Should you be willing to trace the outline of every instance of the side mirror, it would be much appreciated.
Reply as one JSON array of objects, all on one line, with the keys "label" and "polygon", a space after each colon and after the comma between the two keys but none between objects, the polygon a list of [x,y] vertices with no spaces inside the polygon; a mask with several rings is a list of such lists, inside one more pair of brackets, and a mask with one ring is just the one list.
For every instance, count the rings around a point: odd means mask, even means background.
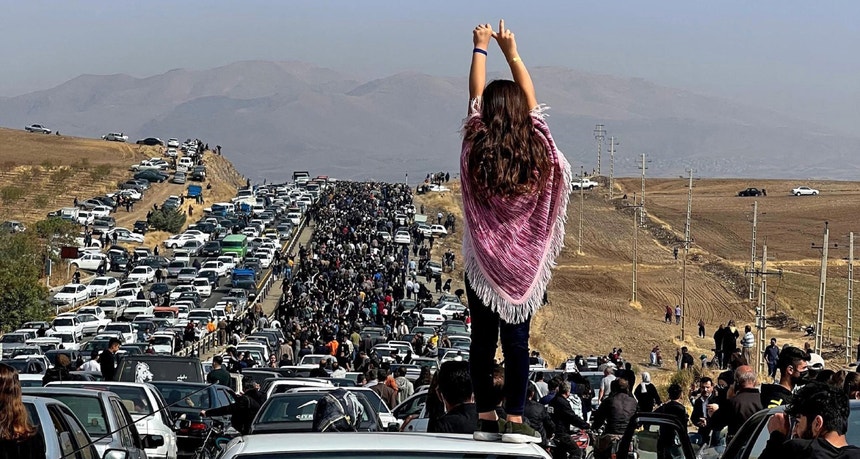
[{"label": "side mirror", "polygon": [[141,444],[144,449],[149,449],[161,447],[165,444],[164,437],[160,435],[144,435],[141,439]]}]

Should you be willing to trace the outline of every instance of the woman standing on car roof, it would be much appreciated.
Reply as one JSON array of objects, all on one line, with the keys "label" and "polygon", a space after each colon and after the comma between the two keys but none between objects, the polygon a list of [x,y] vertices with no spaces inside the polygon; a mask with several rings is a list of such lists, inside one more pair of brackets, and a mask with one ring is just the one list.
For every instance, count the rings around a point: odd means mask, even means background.
[{"label": "woman standing on car roof", "polygon": [[[474,47],[469,81],[470,97],[469,111],[463,130],[461,170],[465,223],[463,247],[466,289],[472,323],[471,370],[479,422],[473,438],[484,441],[541,442],[540,434],[523,422],[529,363],[528,337],[531,316],[541,306],[555,260],[563,245],[565,213],[571,182],[570,166],[556,147],[544,118],[544,108],[538,105],[532,80],[517,50],[514,34],[500,21],[497,32],[488,24],[478,25],[473,32]],[[494,37],[510,67],[514,81],[497,80],[484,87],[487,48]],[[500,330],[505,364],[504,396],[507,421],[496,416],[493,383],[494,358]]]}]

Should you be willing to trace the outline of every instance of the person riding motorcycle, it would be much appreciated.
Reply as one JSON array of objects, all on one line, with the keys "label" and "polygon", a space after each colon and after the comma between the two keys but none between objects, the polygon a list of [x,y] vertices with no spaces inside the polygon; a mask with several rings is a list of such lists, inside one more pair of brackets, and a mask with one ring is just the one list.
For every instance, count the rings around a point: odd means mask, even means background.
[{"label": "person riding motorcycle", "polygon": [[550,417],[554,423],[555,431],[554,441],[556,445],[553,455],[554,458],[559,459],[571,457],[576,458],[582,457],[582,451],[574,443],[571,437],[573,430],[571,426],[584,430],[589,429],[589,424],[576,414],[571,405],[569,398],[577,396],[571,394],[571,384],[567,381],[560,381],[556,395],[550,402],[547,408]]}]

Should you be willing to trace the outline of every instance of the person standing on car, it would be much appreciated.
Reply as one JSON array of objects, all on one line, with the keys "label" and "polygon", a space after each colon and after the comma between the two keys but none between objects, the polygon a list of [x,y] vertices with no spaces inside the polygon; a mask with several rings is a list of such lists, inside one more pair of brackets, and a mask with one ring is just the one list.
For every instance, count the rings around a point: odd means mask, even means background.
[{"label": "person standing on car", "polygon": [[770,436],[766,446],[758,459],[801,459],[860,458],[860,449],[855,445],[849,445],[846,436],[849,426],[850,407],[848,397],[841,389],[822,383],[814,382],[802,387],[794,396],[784,412],[775,413],[769,420],[767,426]]},{"label": "person standing on car", "polygon": [[[488,24],[478,25],[473,32],[474,49],[469,81],[470,97],[468,117],[464,124],[461,160],[462,193],[465,225],[463,244],[466,289],[472,322],[471,369],[480,422],[473,438],[484,441],[540,442],[542,437],[523,421],[528,375],[528,340],[531,315],[540,307],[551,275],[551,269],[563,243],[565,215],[571,180],[570,166],[556,147],[537,101],[531,77],[518,53],[514,36],[501,20],[497,32]],[[487,48],[492,38],[496,40],[510,66],[514,81],[494,80],[485,89]],[[492,394],[495,355],[500,334],[505,363],[504,396],[507,420],[500,420],[495,410],[497,400]]]},{"label": "person standing on car", "polygon": [[625,432],[630,421],[637,411],[637,401],[629,393],[629,382],[624,378],[617,378],[611,384],[611,392],[609,397],[601,403],[594,416],[593,429],[597,430],[605,426],[603,434],[598,437],[594,446],[595,459],[609,459],[612,455],[615,446]]},{"label": "person standing on car", "polygon": [[553,454],[554,457],[562,458],[569,457],[581,457],[582,453],[580,449],[574,444],[571,438],[572,431],[571,426],[584,430],[589,428],[589,424],[580,417],[573,409],[570,402],[570,397],[577,397],[571,394],[571,384],[567,381],[560,381],[556,395],[549,403],[546,410],[553,423],[553,427],[552,431],[555,435],[556,449]]},{"label": "person standing on car", "polygon": [[119,350],[121,343],[118,338],[110,338],[107,349],[103,350],[98,360],[103,378],[106,381],[115,381],[117,376],[116,371],[117,368],[115,355]]}]

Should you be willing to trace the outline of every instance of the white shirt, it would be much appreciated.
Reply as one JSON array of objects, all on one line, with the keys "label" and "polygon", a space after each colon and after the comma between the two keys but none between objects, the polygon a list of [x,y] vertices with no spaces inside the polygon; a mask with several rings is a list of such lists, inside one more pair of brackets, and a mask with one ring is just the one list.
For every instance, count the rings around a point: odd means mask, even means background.
[{"label": "white shirt", "polygon": [[98,359],[91,359],[83,364],[81,367],[81,371],[94,372],[101,372],[100,365],[97,360]]}]

